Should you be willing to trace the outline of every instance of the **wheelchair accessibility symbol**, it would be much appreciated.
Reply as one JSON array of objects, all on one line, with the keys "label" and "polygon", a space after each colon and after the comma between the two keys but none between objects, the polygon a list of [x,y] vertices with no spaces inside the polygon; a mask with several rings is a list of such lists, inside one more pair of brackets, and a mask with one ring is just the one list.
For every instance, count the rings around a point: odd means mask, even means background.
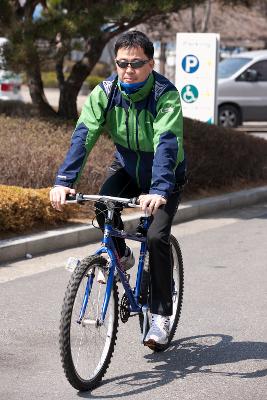
[{"label": "wheelchair accessibility symbol", "polygon": [[197,100],[199,95],[198,90],[194,85],[185,85],[181,91],[181,96],[184,102],[188,103],[192,103],[196,101]]}]

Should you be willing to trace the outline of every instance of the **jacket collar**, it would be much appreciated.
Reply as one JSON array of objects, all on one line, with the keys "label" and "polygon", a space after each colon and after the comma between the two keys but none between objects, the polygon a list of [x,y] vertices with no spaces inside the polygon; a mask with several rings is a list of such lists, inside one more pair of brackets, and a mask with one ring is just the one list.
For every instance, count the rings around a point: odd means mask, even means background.
[{"label": "jacket collar", "polygon": [[148,96],[154,84],[154,78],[153,73],[151,73],[148,78],[146,82],[142,88],[135,92],[127,95],[122,89],[121,85],[119,83],[117,84],[119,89],[120,90],[123,97],[129,100],[129,99],[133,101],[133,102],[137,102],[142,100]]}]

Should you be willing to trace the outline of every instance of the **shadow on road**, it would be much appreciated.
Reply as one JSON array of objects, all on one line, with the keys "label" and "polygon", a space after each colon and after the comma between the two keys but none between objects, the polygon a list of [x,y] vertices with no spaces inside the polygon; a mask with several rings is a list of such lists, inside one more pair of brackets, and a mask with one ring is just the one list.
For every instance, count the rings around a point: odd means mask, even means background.
[{"label": "shadow on road", "polygon": [[250,360],[267,360],[267,343],[261,342],[235,342],[231,336],[219,334],[208,334],[205,335],[189,337],[174,341],[167,351],[160,353],[153,353],[144,356],[152,366],[153,370],[150,370],[117,376],[116,378],[104,380],[101,387],[109,383],[118,385],[118,393],[109,394],[98,396],[91,393],[78,393],[78,396],[84,398],[124,398],[131,395],[132,396],[142,392],[148,392],[149,399],[149,391],[155,388],[159,385],[165,385],[177,379],[183,379],[192,374],[215,374],[223,376],[239,378],[259,378],[267,376],[267,369],[252,369],[251,365],[244,367],[244,372],[240,372],[240,365],[236,366],[235,372],[232,364]]}]

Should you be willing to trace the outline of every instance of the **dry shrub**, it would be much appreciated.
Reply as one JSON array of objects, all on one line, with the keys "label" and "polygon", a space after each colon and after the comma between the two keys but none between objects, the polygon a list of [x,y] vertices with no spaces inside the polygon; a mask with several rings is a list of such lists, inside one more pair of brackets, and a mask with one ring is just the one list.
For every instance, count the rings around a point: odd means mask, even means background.
[{"label": "dry shrub", "polygon": [[37,115],[37,109],[30,103],[26,103],[19,101],[9,100],[11,101],[6,101],[0,100],[0,115],[3,114],[7,116],[17,117],[28,118]]},{"label": "dry shrub", "polygon": [[241,188],[255,186],[267,183],[267,141],[263,139],[255,137],[245,133],[219,127],[192,120],[185,118],[184,129],[184,143],[187,155],[188,169],[188,184],[185,190],[185,195],[188,197],[194,196],[198,193],[211,191],[211,193],[237,190]]},{"label": "dry shrub", "polygon": [[114,157],[114,153],[115,149],[113,144],[107,135],[104,134],[100,136],[96,146],[93,149],[89,156],[87,163],[85,167],[80,181],[77,186],[77,190],[93,194],[97,194],[107,174],[107,169],[111,163]]},{"label": "dry shrub", "polygon": [[[185,118],[184,140],[188,164],[188,174],[189,182],[186,188],[186,196],[195,195],[204,191],[209,191],[237,190],[241,185],[256,186],[267,181],[267,140],[253,137],[244,133],[218,127]],[[0,157],[1,171],[0,184],[36,188],[48,187],[53,185],[58,168],[63,160],[69,145],[72,132],[75,124],[56,120],[49,120],[33,118],[12,118],[0,115]],[[90,155],[77,188],[80,192],[97,193],[106,175],[106,170],[113,157],[114,147],[107,135],[102,135]]]},{"label": "dry shrub", "polygon": [[[0,117],[0,132],[1,148],[0,152],[1,172],[0,184],[37,188],[48,187],[53,185],[56,170],[63,157],[63,154],[66,150],[68,146],[68,137],[72,130],[64,123],[61,127],[57,122],[33,119],[28,119],[4,117]],[[65,134],[68,128],[68,135]]]},{"label": "dry shrub", "polygon": [[[74,124],[56,120],[12,118],[8,117],[0,116],[0,159],[1,169],[0,184],[35,188],[39,188],[53,186],[56,174],[59,167],[63,160],[70,143],[71,134],[74,128]],[[104,178],[106,166],[111,162],[114,147],[106,136],[102,135],[99,140],[98,145],[93,149],[83,173],[83,176],[78,186],[78,190],[96,193]]]},{"label": "dry shrub", "polygon": [[20,187],[0,185],[0,231],[6,231],[21,232],[35,227],[44,226],[55,225],[60,222],[68,220],[70,216],[70,210],[67,206],[63,212],[57,212],[50,206],[49,199],[49,189],[25,189]]}]

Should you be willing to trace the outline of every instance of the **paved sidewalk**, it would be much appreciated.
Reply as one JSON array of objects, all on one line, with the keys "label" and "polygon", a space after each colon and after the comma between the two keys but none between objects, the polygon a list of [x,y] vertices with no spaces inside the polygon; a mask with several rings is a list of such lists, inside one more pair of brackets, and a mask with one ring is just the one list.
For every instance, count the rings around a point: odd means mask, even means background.
[{"label": "paved sidewalk", "polygon": [[[49,103],[52,107],[58,108],[59,100],[59,94],[60,94],[58,89],[50,88],[44,88],[45,95]],[[28,103],[32,103],[31,97],[30,96],[28,87],[26,85],[22,85],[21,92],[22,98],[24,102]],[[81,90],[77,98],[77,106],[79,110],[81,110],[88,96],[88,94],[84,94]]]},{"label": "paved sidewalk", "polygon": [[[50,230],[35,234],[0,241],[0,263],[7,262],[13,260],[25,258],[28,255],[32,256],[40,254],[78,246],[96,241],[101,238],[101,231],[85,224],[78,224],[73,226],[64,228]],[[174,219],[174,224],[187,221],[208,215],[216,212],[263,202],[267,200],[267,186],[244,190],[223,195],[182,203],[179,208],[179,210]],[[125,228],[127,230],[133,231],[138,224],[139,218],[142,214],[138,212],[124,218]]]}]

